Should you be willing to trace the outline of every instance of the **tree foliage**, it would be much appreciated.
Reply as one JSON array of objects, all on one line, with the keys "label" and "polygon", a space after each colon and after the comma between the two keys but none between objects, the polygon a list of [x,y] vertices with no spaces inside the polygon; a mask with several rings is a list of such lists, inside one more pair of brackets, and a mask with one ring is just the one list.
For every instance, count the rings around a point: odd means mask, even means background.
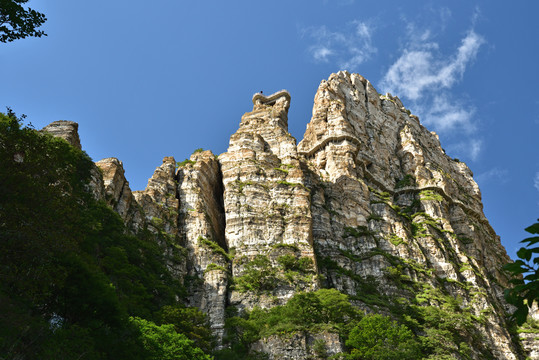
[{"label": "tree foliage", "polygon": [[281,335],[301,331],[307,331],[315,333],[322,331],[330,331],[346,335],[354,324],[359,320],[360,314],[357,309],[352,306],[347,295],[341,293],[335,289],[321,289],[314,292],[300,292],[296,294],[284,305],[267,309],[255,308],[250,313],[243,316],[231,316],[226,321],[227,338],[224,340],[231,349],[217,354],[217,359],[247,359],[250,344],[259,339],[273,335]]},{"label": "tree foliage", "polygon": [[185,335],[175,331],[174,325],[168,324],[159,326],[152,322],[144,319],[133,317],[129,319],[140,331],[140,336],[146,355],[145,359],[150,360],[211,360],[211,357],[195,346],[193,341],[189,340]]},{"label": "tree foliage", "polygon": [[0,0],[0,42],[4,43],[28,37],[37,37],[46,36],[45,32],[37,29],[47,20],[45,15],[30,8],[23,7],[23,5],[29,1],[27,0]]},{"label": "tree foliage", "polygon": [[160,317],[161,323],[173,325],[176,331],[185,334],[188,338],[194,342],[196,346],[207,352],[211,352],[213,348],[215,340],[211,332],[206,314],[194,307],[187,307],[180,305],[167,305],[162,308],[160,312]]},{"label": "tree foliage", "polygon": [[520,241],[528,245],[519,249],[517,253],[519,259],[512,263],[505,265],[504,269],[509,272],[512,277],[511,282],[514,287],[505,291],[505,298],[510,304],[515,305],[518,309],[514,312],[513,316],[519,326],[525,322],[529,312],[529,309],[533,306],[534,302],[539,304],[539,245],[539,218],[538,222],[524,229],[529,233],[535,235]]},{"label": "tree foliage", "polygon": [[[152,359],[140,334],[141,327],[129,321],[129,316],[144,318],[148,321],[169,321],[158,316],[164,307],[177,305],[177,299],[183,296],[183,288],[167,269],[163,251],[155,237],[145,229],[136,236],[128,235],[120,217],[104,203],[94,199],[89,184],[94,166],[89,157],[63,140],[22,125],[22,120],[9,110],[7,114],[0,113],[0,231],[0,340],[0,357],[23,359]],[[170,325],[178,335],[184,330]]]},{"label": "tree foliage", "polygon": [[421,358],[420,343],[412,332],[404,325],[400,325],[386,316],[377,314],[373,315],[368,315],[359,321],[358,325],[351,330],[349,337],[345,344],[352,349],[348,359],[375,360],[391,360],[395,359],[408,360],[412,360]]}]

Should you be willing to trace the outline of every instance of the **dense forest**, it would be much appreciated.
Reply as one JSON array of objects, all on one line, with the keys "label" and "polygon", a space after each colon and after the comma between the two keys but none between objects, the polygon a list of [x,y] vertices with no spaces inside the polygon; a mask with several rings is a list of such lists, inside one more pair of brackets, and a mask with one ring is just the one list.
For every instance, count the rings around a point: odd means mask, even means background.
[{"label": "dense forest", "polygon": [[94,166],[88,155],[62,140],[24,126],[14,113],[0,114],[0,200],[0,266],[1,272],[0,297],[3,310],[0,314],[0,358],[7,359],[205,359],[210,358],[201,349],[210,350],[211,337],[205,325],[205,316],[197,310],[183,307],[180,301],[184,290],[178,279],[174,279],[164,265],[162,250],[146,230],[135,236],[127,235],[123,223],[117,214],[105,204],[94,199],[88,186]]}]

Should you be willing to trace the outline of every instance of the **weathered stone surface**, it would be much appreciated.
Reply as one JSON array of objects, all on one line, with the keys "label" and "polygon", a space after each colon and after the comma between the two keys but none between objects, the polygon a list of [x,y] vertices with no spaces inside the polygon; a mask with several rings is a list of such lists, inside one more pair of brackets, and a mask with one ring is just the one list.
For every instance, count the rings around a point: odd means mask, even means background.
[{"label": "weathered stone surface", "polygon": [[174,157],[164,157],[162,165],[155,170],[153,175],[148,181],[146,189],[142,191],[134,191],[133,196],[144,212],[146,221],[149,225],[149,230],[155,233],[162,231],[172,236],[178,235],[178,216],[179,202],[177,196],[176,163]]},{"label": "weathered stone surface", "polygon": [[81,145],[80,140],[78,133],[78,123],[70,121],[60,120],[51,123],[42,129],[41,131],[49,133],[55,137],[59,137],[65,140],[70,144],[76,148],[81,149]]},{"label": "weathered stone surface", "polygon": [[143,213],[137,203],[130,188],[125,176],[122,162],[115,158],[106,158],[97,162],[96,166],[101,170],[103,179],[105,194],[105,200],[121,217],[128,228],[132,233],[136,233],[144,227],[144,218]]},{"label": "weathered stone surface", "polygon": [[[309,166],[309,185],[312,190],[313,237],[315,249],[324,263],[320,270],[327,278],[327,284],[355,297],[359,306],[365,307],[374,290],[389,299],[397,297],[411,298],[416,295],[400,288],[391,276],[400,263],[402,275],[414,281],[430,285],[448,295],[462,299],[462,307],[469,307],[474,316],[483,316],[483,324],[478,322],[477,327],[484,338],[485,348],[497,359],[516,359],[516,353],[505,325],[503,290],[509,283],[499,269],[510,259],[483,214],[479,189],[466,165],[447,156],[441,147],[437,136],[423,127],[415,116],[409,114],[397,97],[380,95],[361,75],[339,72],[322,82],[315,97],[312,119],[297,150]],[[473,349],[473,358],[482,358],[479,349]]]},{"label": "weathered stone surface", "polygon": [[[81,146],[78,130],[78,123],[70,121],[60,120],[61,121],[56,121],[44,127],[41,131],[51,134],[53,136],[61,138],[67,141],[71,145],[80,150]],[[97,168],[92,168],[91,180],[88,185],[90,190],[97,200],[104,200],[105,196],[102,176]]]},{"label": "weathered stone surface", "polygon": [[[310,208],[309,191],[305,186],[305,179],[296,149],[296,141],[288,132],[288,121],[287,114],[290,102],[290,95],[284,90],[267,97],[257,93],[253,98],[253,111],[243,115],[239,130],[231,136],[228,151],[219,157],[223,175],[224,193],[224,204],[226,219],[225,237],[228,248],[235,254],[232,270],[233,276],[241,278],[245,271],[245,266],[256,258],[259,263],[270,262],[267,269],[262,267],[256,270],[269,273],[276,270],[275,279],[268,279],[272,288],[266,289],[264,284],[252,284],[259,287],[256,291],[247,291],[237,288],[230,293],[230,302],[240,308],[252,308],[255,304],[266,308],[284,302],[299,289],[314,289],[316,285],[314,273],[314,251],[312,245],[311,229],[312,223]],[[279,258],[287,254],[297,258],[306,257],[312,260],[312,275],[307,279],[286,279]]]},{"label": "weathered stone surface", "polygon": [[[470,346],[470,358],[519,359],[519,347],[532,359],[539,359],[537,333],[520,333],[521,343],[517,344],[507,330],[506,313],[512,311],[503,298],[503,290],[510,285],[501,267],[510,260],[482,211],[481,194],[469,168],[463,163],[446,155],[436,134],[423,127],[416,116],[410,114],[397,97],[380,95],[362,75],[339,72],[322,82],[315,97],[312,119],[300,144],[288,132],[288,110],[291,96],[284,90],[269,96],[253,95],[253,110],[243,115],[239,130],[231,137],[228,151],[217,158],[209,151],[197,151],[176,170],[175,159],[167,157],[156,170],[144,191],[131,192],[120,161],[111,157],[96,163],[103,175],[96,172],[90,185],[98,199],[104,199],[122,218],[132,233],[148,229],[172,260],[179,245],[185,247],[185,260],[180,267],[171,260],[168,265],[188,288],[187,305],[198,307],[208,314],[211,326],[220,342],[224,336],[225,307],[234,306],[241,311],[258,306],[266,308],[282,304],[299,291],[312,291],[324,285],[349,294],[355,305],[367,312],[392,313],[390,305],[405,308],[420,297],[419,306],[448,307],[447,299],[457,299],[451,306],[474,321],[473,328],[462,330]],[[297,333],[286,337],[272,336],[254,343],[251,350],[269,353],[269,359],[302,359],[320,356],[317,350],[326,349],[328,357],[345,350],[336,333]],[[50,128],[50,132],[78,144],[76,126],[62,122]],[[286,268],[285,258],[312,261],[301,274]],[[253,284],[245,283],[245,273],[258,272],[260,282]]]},{"label": "weathered stone surface", "polygon": [[188,253],[188,275],[191,281],[187,283],[189,295],[188,300],[190,306],[195,306],[208,314],[210,325],[220,344],[224,331],[225,311],[230,263],[226,250],[226,245],[224,237],[224,213],[222,199],[222,180],[218,162],[211,151],[198,151],[193,154],[190,159],[178,169],[178,196],[180,204],[179,215],[181,237]]},{"label": "weathered stone surface", "polygon": [[535,328],[530,328],[522,327],[519,332],[519,338],[522,344],[523,349],[527,357],[527,360],[539,360],[539,306],[534,302],[534,307],[530,310],[529,319],[530,322],[535,323]]},{"label": "weathered stone surface", "polygon": [[345,351],[344,347],[337,333],[331,333],[323,332],[318,334],[302,333],[296,333],[290,336],[280,336],[274,335],[258,341],[251,346],[251,351],[269,354],[269,360],[278,360],[285,359],[289,360],[320,359],[325,359],[336,355]]}]

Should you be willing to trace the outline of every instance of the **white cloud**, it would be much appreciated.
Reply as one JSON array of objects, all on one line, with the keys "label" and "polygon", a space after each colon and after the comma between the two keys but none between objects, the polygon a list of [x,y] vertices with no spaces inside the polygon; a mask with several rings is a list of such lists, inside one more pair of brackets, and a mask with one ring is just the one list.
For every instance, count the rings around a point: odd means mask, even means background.
[{"label": "white cloud", "polygon": [[[420,118],[423,123],[444,136],[458,136],[458,142],[446,146],[454,149],[460,156],[474,161],[478,159],[483,147],[483,142],[471,137],[477,129],[477,122],[474,118],[476,108],[464,98],[452,92],[454,86],[462,80],[467,69],[474,60],[485,41],[483,37],[473,30],[469,30],[462,39],[458,47],[450,54],[435,41],[439,36],[433,28],[419,28],[412,22],[407,25],[406,41],[399,56],[389,67],[382,79],[381,88],[408,101],[409,105]],[[452,16],[448,10],[440,14],[441,22],[445,21]]]},{"label": "white cloud", "polygon": [[539,172],[536,172],[535,176],[533,182],[534,180],[534,186],[539,192]]},{"label": "white cloud", "polygon": [[418,109],[422,115],[422,118],[425,125],[431,125],[439,131],[442,132],[458,128],[468,134],[472,133],[476,127],[472,120],[475,110],[475,108],[467,107],[463,104],[454,102],[448,93],[439,93],[430,99],[430,100],[426,105],[418,106]]},{"label": "white cloud", "polygon": [[329,60],[329,56],[333,54],[332,50],[327,48],[327,47],[322,46],[317,48],[313,49],[313,56],[316,61],[324,62],[328,62]]},{"label": "white cloud", "polygon": [[482,149],[483,143],[481,140],[471,140],[469,144],[470,146],[469,154],[470,158],[474,161],[477,160],[478,157]]},{"label": "white cloud", "polygon": [[419,99],[426,91],[436,91],[449,88],[462,78],[467,65],[475,58],[478,51],[485,40],[471,29],[463,40],[455,55],[446,60],[438,51],[439,47],[438,43],[425,43],[423,39],[428,39],[430,35],[428,32],[423,32],[418,43],[416,38],[412,40],[412,48],[404,50],[402,55],[390,67],[382,81],[382,87],[386,88],[391,92],[415,101]]},{"label": "white cloud", "polygon": [[303,36],[313,37],[315,44],[308,49],[315,62],[324,62],[335,61],[340,68],[352,71],[356,70],[358,66],[371,58],[378,50],[372,45],[372,29],[366,22],[354,21],[347,24],[344,28],[342,32],[329,30],[326,26],[305,28],[301,30]]},{"label": "white cloud", "polygon": [[464,141],[457,143],[450,144],[448,148],[450,153],[456,154],[458,158],[466,158],[475,161],[478,159],[480,154],[483,149],[483,140],[479,139],[469,139],[471,140]]},{"label": "white cloud", "polygon": [[497,167],[491,169],[476,176],[475,177],[476,181],[480,183],[485,183],[492,180],[498,181],[502,183],[508,182],[507,181],[508,172],[507,169],[501,169]]}]

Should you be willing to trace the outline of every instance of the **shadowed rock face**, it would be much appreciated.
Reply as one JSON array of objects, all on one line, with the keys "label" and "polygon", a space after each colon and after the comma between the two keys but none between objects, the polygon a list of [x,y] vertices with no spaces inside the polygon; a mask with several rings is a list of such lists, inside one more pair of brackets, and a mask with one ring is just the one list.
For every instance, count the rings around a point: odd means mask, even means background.
[{"label": "shadowed rock face", "polygon": [[[231,136],[228,150],[217,158],[209,151],[198,151],[178,167],[173,158],[166,156],[143,191],[130,191],[120,160],[109,158],[96,163],[103,175],[103,182],[94,181],[94,191],[119,213],[132,233],[147,229],[161,239],[164,234],[172,240],[162,246],[179,245],[185,248],[185,261],[182,266],[170,267],[179,278],[187,280],[187,305],[196,306],[206,312],[220,345],[224,335],[225,307],[233,305],[241,311],[257,306],[270,307],[284,303],[298,291],[312,291],[322,287],[335,288],[349,295],[355,305],[367,312],[390,314],[397,307],[413,305],[444,308],[448,299],[458,299],[457,311],[474,319],[473,329],[463,329],[471,358],[519,359],[517,346],[508,333],[505,314],[510,309],[503,299],[503,291],[509,284],[500,267],[510,260],[482,211],[481,194],[466,164],[446,156],[436,134],[427,130],[403,105],[397,97],[379,94],[362,75],[339,72],[322,81],[315,96],[312,118],[300,144],[288,132],[288,113],[290,94],[284,90],[268,96],[254,94],[252,111],[243,115],[238,131]],[[344,346],[336,333],[301,334],[285,338],[275,335],[254,344],[253,350],[267,352],[271,359],[303,359],[312,356],[312,343],[323,341],[331,355],[343,351]],[[78,142],[75,123],[56,122],[43,129],[58,136]],[[298,278],[287,274],[283,256],[310,264]],[[532,358],[537,358],[537,347],[531,337],[523,342]],[[262,279],[257,284],[247,284],[245,274],[257,270]]]},{"label": "shadowed rock face", "polygon": [[127,227],[132,233],[136,233],[144,228],[144,217],[142,212],[137,203],[129,186],[129,182],[126,180],[122,162],[115,158],[107,158],[97,162],[96,165],[101,171],[103,178],[105,198],[106,202],[110,206],[120,215]]}]

